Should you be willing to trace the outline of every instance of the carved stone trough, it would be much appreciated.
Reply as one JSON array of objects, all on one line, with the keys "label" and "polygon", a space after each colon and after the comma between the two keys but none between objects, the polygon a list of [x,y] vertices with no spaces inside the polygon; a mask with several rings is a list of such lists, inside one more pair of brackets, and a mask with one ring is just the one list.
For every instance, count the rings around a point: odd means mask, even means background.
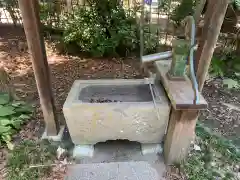
[{"label": "carved stone trough", "polygon": [[[163,89],[159,86],[153,85],[153,80],[147,79],[132,80],[120,79],[113,79],[109,80],[76,80],[73,85],[63,107],[63,110],[66,121],[72,140],[75,145],[91,145],[109,140],[125,139],[142,143],[160,143],[163,139],[168,123],[170,111],[170,105]],[[155,106],[153,100],[151,90],[149,83],[152,83],[152,90],[155,97]],[[157,110],[159,114],[159,118],[157,115]]]}]

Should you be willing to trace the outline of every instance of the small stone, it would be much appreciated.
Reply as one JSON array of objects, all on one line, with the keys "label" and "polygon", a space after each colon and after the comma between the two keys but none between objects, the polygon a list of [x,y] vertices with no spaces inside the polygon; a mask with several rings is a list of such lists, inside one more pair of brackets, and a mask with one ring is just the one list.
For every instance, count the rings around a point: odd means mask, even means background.
[{"label": "small stone", "polygon": [[57,150],[57,159],[59,159],[63,156],[64,156],[65,153],[66,155],[66,150],[62,148],[59,146]]},{"label": "small stone", "polygon": [[195,144],[194,145],[194,150],[198,151],[202,151],[201,150],[200,146],[199,146]]}]

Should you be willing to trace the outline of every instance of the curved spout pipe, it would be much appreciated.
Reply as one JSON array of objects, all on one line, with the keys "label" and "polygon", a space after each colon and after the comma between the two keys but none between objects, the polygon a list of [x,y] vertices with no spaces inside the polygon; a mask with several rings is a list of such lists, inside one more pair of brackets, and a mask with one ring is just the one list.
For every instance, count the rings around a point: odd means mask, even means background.
[{"label": "curved spout pipe", "polygon": [[144,63],[142,64],[147,63],[160,60],[167,59],[171,57],[172,57],[172,51],[167,51],[165,52],[157,53],[149,55],[146,55],[141,57],[141,62]]},{"label": "curved spout pipe", "polygon": [[192,82],[193,87],[195,94],[195,98],[194,103],[197,104],[199,103],[199,96],[198,85],[195,72],[194,69],[194,56],[195,40],[196,31],[195,26],[195,20],[193,16],[191,16],[192,23],[191,30],[191,45],[189,57],[190,59],[190,75]]}]

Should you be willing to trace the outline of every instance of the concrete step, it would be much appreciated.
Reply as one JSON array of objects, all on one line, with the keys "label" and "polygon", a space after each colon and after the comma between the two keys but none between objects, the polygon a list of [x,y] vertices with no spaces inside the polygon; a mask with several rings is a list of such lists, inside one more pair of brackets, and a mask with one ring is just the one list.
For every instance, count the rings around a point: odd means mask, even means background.
[{"label": "concrete step", "polygon": [[105,163],[83,164],[73,165],[69,167],[69,169],[68,173],[65,178],[65,180],[164,180],[163,176],[165,171],[165,166],[160,164],[156,164],[154,165],[147,162],[140,161],[138,162],[117,162]]}]

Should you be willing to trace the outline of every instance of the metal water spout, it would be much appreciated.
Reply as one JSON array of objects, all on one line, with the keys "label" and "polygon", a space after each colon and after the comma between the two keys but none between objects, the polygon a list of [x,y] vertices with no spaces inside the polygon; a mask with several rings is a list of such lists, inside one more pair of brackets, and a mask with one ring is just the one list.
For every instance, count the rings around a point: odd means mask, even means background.
[{"label": "metal water spout", "polygon": [[172,51],[165,51],[167,52],[162,52],[153,54],[147,55],[141,57],[141,61],[143,64],[156,61],[170,58],[172,57]]},{"label": "metal water spout", "polygon": [[[190,73],[190,77],[192,84],[192,85],[194,92],[194,104],[198,104],[199,102],[199,94],[198,85],[194,69],[194,50],[196,50],[195,41],[196,30],[195,23],[195,19],[191,16],[190,15],[191,23],[191,32],[190,47],[190,51],[188,56],[186,60],[186,65],[189,58],[189,64],[190,68],[189,69]],[[143,56],[142,55],[141,60],[142,64],[143,64],[160,60],[168,59],[172,57],[172,51],[165,51],[167,52],[162,52],[149,55]]]}]

